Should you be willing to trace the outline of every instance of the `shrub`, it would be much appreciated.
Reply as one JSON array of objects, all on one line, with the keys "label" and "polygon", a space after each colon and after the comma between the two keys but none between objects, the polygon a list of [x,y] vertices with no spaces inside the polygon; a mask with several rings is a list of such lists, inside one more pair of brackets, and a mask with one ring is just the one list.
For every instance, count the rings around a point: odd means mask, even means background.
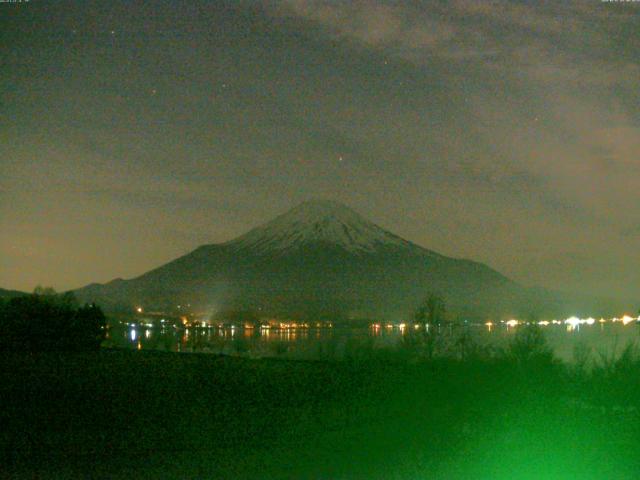
[{"label": "shrub", "polygon": [[536,325],[527,325],[518,330],[512,342],[509,346],[507,354],[511,359],[516,361],[520,365],[531,367],[539,367],[551,365],[555,361],[552,349],[548,345],[542,329]]}]

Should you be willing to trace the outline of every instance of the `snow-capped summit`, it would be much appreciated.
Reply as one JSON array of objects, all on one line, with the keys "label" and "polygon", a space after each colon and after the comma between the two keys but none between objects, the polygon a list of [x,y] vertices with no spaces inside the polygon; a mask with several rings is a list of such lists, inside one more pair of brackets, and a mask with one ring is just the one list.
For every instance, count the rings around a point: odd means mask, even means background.
[{"label": "snow-capped summit", "polygon": [[348,251],[355,252],[359,251],[372,252],[383,246],[410,246],[410,243],[366,220],[350,208],[338,202],[326,200],[311,200],[302,203],[271,221],[254,229],[227,244],[237,248],[251,248],[257,252],[289,250],[314,243],[322,243],[338,246]]}]

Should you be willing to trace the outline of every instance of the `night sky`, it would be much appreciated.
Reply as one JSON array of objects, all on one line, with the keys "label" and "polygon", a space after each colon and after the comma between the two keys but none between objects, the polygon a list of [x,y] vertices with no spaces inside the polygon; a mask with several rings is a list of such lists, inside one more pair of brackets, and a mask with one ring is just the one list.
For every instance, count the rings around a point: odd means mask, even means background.
[{"label": "night sky", "polygon": [[620,297],[638,296],[640,274],[640,3],[583,1],[519,2],[465,0],[438,2],[202,1],[24,1],[0,6],[0,287],[28,290],[41,283],[61,290],[140,274],[204,244],[226,241],[307,199],[320,197],[344,202],[369,219],[407,239],[444,254],[484,262],[523,284]]}]

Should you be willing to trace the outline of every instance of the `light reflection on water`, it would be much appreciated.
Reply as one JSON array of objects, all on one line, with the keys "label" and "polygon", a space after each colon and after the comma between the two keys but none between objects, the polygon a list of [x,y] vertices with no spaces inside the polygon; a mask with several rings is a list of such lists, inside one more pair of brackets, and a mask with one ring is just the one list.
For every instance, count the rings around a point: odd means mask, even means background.
[{"label": "light reflection on water", "polygon": [[[291,328],[285,329],[226,327],[202,327],[178,329],[171,326],[149,327],[141,325],[131,326],[118,324],[113,326],[104,346],[138,349],[150,349],[181,352],[201,352],[233,355],[238,354],[253,357],[284,356],[303,359],[331,358],[342,359],[348,349],[358,345],[363,345],[368,348],[389,347],[400,344],[409,327],[401,328],[388,326],[316,328]],[[593,325],[582,325],[578,328],[567,329],[565,325],[549,325],[542,328],[550,345],[558,357],[571,362],[576,348],[589,349],[594,357],[620,353],[624,347],[640,338],[640,325],[616,323],[608,324],[597,323]],[[506,347],[519,328],[500,325],[476,325],[439,327],[443,342],[453,345],[462,334],[467,334],[476,344],[501,348]]]}]

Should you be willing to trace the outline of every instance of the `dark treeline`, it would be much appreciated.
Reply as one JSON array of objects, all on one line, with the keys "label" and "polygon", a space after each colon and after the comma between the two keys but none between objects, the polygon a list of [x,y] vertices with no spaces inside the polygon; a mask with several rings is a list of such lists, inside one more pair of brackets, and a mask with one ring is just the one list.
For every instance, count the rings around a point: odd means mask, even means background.
[{"label": "dark treeline", "polygon": [[408,332],[400,346],[378,349],[369,344],[350,344],[340,362],[328,354],[325,361],[254,360],[215,355],[192,355],[97,348],[103,334],[104,316],[96,306],[79,306],[72,297],[38,289],[35,294],[2,304],[2,339],[6,348],[0,354],[0,474],[13,478],[208,478],[249,479],[324,478],[537,479],[541,478],[636,479],[640,460],[635,454],[640,437],[640,355],[632,344],[617,356],[590,359],[588,352],[577,352],[574,364],[563,364],[555,358],[540,328],[534,325],[520,327],[510,344],[500,349],[478,346],[462,331],[450,336],[442,301],[429,298],[418,310],[416,322],[428,322],[430,327]]},{"label": "dark treeline", "polygon": [[640,358],[630,347],[620,359],[589,369],[555,362],[537,340],[536,329],[523,334],[504,355],[459,358],[439,357],[418,362],[390,361],[381,351],[368,358],[355,356],[341,362],[260,360],[209,355],[184,355],[150,351],[101,350],[96,352],[4,352],[0,380],[0,415],[4,426],[0,433],[0,465],[17,478],[211,478],[256,479],[306,478],[456,478],[538,478],[636,479],[640,461],[635,453],[640,436]]},{"label": "dark treeline", "polygon": [[6,300],[0,300],[0,350],[36,351],[48,351],[97,350],[104,339],[106,328],[106,319],[101,309],[93,304],[80,305],[72,293],[58,294],[52,289],[37,287],[32,295],[19,296]]}]

